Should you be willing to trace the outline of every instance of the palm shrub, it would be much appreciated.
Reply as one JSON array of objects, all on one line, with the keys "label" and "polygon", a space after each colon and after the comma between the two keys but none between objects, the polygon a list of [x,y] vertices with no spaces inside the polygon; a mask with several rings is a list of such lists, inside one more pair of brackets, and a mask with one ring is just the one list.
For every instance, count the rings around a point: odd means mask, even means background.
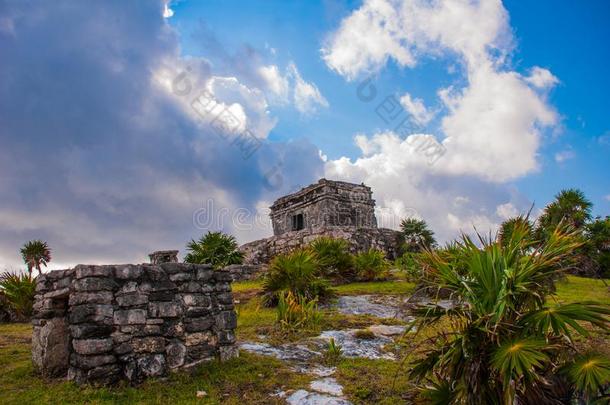
[{"label": "palm shrub", "polygon": [[395,260],[394,264],[399,270],[403,272],[405,276],[408,281],[415,281],[419,280],[422,272],[420,264],[418,258],[420,253],[411,252],[407,252]]},{"label": "palm shrub", "polygon": [[293,331],[303,329],[309,329],[314,330],[319,328],[322,319],[321,314],[318,310],[317,299],[309,300],[302,296],[296,296],[290,291],[286,291],[279,294],[278,300],[278,304],[276,308],[277,314],[277,322],[283,330]]},{"label": "palm shrub", "polygon": [[403,249],[408,252],[418,252],[436,246],[436,241],[434,237],[434,232],[430,230],[425,220],[421,220],[414,218],[406,218],[401,221],[400,226],[403,238],[405,243],[404,244]]},{"label": "palm shrub", "polygon": [[[421,308],[418,330],[443,320],[451,326],[431,339],[434,347],[413,363],[410,374],[420,386],[423,395],[429,402],[466,404],[475,403],[498,404],[547,403],[555,403],[563,390],[582,398],[599,396],[604,385],[609,383],[606,361],[594,355],[586,367],[578,367],[583,361],[573,344],[574,334],[588,335],[583,323],[608,330],[610,307],[596,302],[588,302],[550,305],[548,301],[553,292],[553,280],[564,271],[563,264],[570,253],[581,244],[574,233],[560,226],[550,233],[544,242],[534,241],[527,237],[529,230],[523,224],[515,226],[507,240],[486,240],[479,236],[480,247],[470,238],[464,235],[450,250],[425,252],[421,260],[425,275],[424,280],[431,287],[448,290],[458,305],[452,309],[430,306]],[[593,373],[600,378],[586,377]]]},{"label": "palm shrub", "polygon": [[303,297],[307,300],[311,300],[328,296],[330,292],[328,283],[325,279],[321,277],[318,266],[313,254],[307,249],[298,249],[289,253],[276,256],[271,262],[268,270],[263,282],[263,287],[265,294],[265,302],[269,305],[275,305],[279,298],[280,294],[286,291],[290,291],[293,295]]},{"label": "palm shrub", "polygon": [[323,276],[330,278],[349,280],[353,279],[354,275],[353,268],[352,257],[348,250],[348,243],[345,239],[326,237],[320,237],[311,242],[309,246]]},{"label": "palm shrub", "polygon": [[35,282],[30,274],[21,274],[7,271],[0,275],[0,289],[4,296],[10,310],[14,315],[17,320],[27,320],[32,315],[35,290]]},{"label": "palm shrub", "polygon": [[34,268],[38,269],[38,274],[41,275],[41,266],[46,266],[51,260],[51,250],[46,242],[39,240],[32,240],[24,244],[20,251],[25,264],[27,265],[28,272],[31,275]]},{"label": "palm shrub", "polygon": [[199,264],[210,264],[216,269],[218,269],[233,264],[241,264],[243,261],[243,253],[238,250],[238,245],[234,236],[225,234],[221,232],[209,232],[197,241],[193,240],[187,244],[188,253],[185,257],[185,262]]},{"label": "palm shrub", "polygon": [[389,263],[385,258],[384,252],[372,248],[367,251],[361,252],[354,256],[354,266],[358,279],[365,281],[372,281],[384,279],[388,277]]}]

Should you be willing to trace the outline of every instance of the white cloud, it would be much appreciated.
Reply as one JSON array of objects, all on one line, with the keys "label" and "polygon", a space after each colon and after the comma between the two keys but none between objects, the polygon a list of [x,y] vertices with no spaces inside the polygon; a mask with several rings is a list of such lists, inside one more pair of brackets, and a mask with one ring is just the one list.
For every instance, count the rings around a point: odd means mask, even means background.
[{"label": "white cloud", "polygon": [[283,76],[280,72],[278,66],[274,65],[269,65],[267,66],[261,66],[259,69],[259,73],[260,75],[266,83],[272,94],[281,100],[286,100],[288,96],[290,88],[290,85],[287,77]]},{"label": "white cloud", "polygon": [[[546,100],[547,91],[559,80],[546,69],[534,67],[527,77],[509,69],[507,59],[514,47],[508,14],[500,1],[447,0],[434,2],[375,0],[367,0],[361,7],[343,20],[336,32],[330,35],[322,50],[323,58],[328,66],[350,80],[364,73],[380,70],[391,57],[399,66],[412,67],[422,58],[448,55],[456,58],[463,67],[466,85],[460,88],[457,84],[438,90],[438,96],[445,109],[445,115],[441,117],[441,132],[438,136],[447,152],[431,169],[438,174],[475,176],[490,182],[502,183],[538,170],[538,151],[542,141],[543,129],[557,125],[558,115]],[[401,101],[414,119],[423,122],[429,119],[429,111],[421,101],[407,94]],[[361,139],[357,139],[358,145],[366,144]],[[412,135],[405,140],[413,140]],[[363,153],[369,153],[365,147]]]},{"label": "white cloud", "polygon": [[496,213],[501,219],[505,220],[511,218],[516,217],[519,215],[519,211],[512,203],[508,202],[497,206],[496,211]]},{"label": "white cloud", "polygon": [[308,115],[315,113],[319,107],[328,107],[328,102],[321,94],[317,87],[312,83],[307,82],[303,80],[296,66],[292,63],[288,68],[291,75],[294,79],[294,93],[293,98],[295,106],[300,113]]},{"label": "white cloud", "polygon": [[165,3],[164,6],[163,14],[162,14],[164,18],[170,18],[174,15],[174,11],[170,8],[169,7],[167,3]]},{"label": "white cloud", "polygon": [[561,164],[568,160],[572,159],[576,157],[576,155],[574,151],[570,149],[568,149],[555,153],[554,157],[556,162]]},{"label": "white cloud", "polygon": [[604,195],[604,199],[608,201],[610,201],[610,194],[609,194],[605,196]]},{"label": "white cloud", "polygon": [[536,87],[542,89],[550,88],[554,86],[559,83],[559,79],[555,76],[547,69],[541,68],[536,66],[531,69],[529,76],[525,78],[526,81]]},{"label": "white cloud", "polygon": [[292,62],[287,65],[285,74],[282,75],[277,65],[262,66],[258,68],[258,72],[270,94],[270,101],[277,104],[283,104],[292,103],[299,112],[304,115],[311,115],[317,112],[319,108],[324,108],[328,107],[328,103],[318,88],[314,83],[305,81],[298,70],[297,65]]},{"label": "white cloud", "polygon": [[421,99],[417,98],[412,98],[409,93],[405,93],[400,99],[400,102],[403,107],[410,115],[410,119],[413,123],[418,125],[423,126],[429,123],[434,116],[434,112],[428,110]]}]

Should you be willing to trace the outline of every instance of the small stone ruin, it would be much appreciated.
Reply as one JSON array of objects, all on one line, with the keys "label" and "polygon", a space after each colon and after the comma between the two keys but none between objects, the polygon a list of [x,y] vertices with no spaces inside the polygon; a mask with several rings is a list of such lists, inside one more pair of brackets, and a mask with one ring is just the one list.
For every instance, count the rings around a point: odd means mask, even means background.
[{"label": "small stone ruin", "polygon": [[148,377],[166,376],[170,371],[190,369],[204,362],[218,358],[223,361],[238,355],[235,339],[236,317],[230,283],[232,274],[226,270],[214,270],[208,265],[198,265],[170,262],[157,264],[127,265],[79,265],[72,269],[53,271],[37,277],[33,320],[32,357],[36,369],[46,377],[65,377],[77,383],[112,384],[124,378],[135,384]]}]

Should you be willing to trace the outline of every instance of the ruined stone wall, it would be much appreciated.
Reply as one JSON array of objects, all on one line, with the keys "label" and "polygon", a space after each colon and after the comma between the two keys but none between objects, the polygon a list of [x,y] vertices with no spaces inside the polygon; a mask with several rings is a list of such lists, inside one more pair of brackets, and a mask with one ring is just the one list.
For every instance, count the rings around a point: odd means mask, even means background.
[{"label": "ruined stone wall", "polygon": [[244,263],[253,265],[267,264],[277,254],[289,252],[297,248],[306,246],[315,239],[323,236],[348,240],[350,252],[357,253],[373,248],[378,249],[386,253],[387,258],[394,259],[398,256],[400,246],[402,241],[400,232],[389,229],[381,228],[328,227],[323,227],[312,230],[307,229],[283,234],[245,244],[240,247],[245,256]]},{"label": "ruined stone wall", "polygon": [[122,378],[137,383],[148,377],[166,375],[169,371],[189,368],[218,357],[223,360],[237,355],[234,332],[236,320],[230,283],[232,277],[229,271],[212,270],[211,266],[176,263],[97,266],[80,265],[70,270],[52,271],[37,278],[33,323],[32,357],[35,367],[46,376],[58,377],[65,376],[78,383],[112,384]]},{"label": "ruined stone wall", "polygon": [[372,198],[372,190],[367,186],[338,181],[333,181],[322,179],[320,181],[292,194],[279,198],[270,208],[274,235],[278,236],[293,231],[292,224],[292,216],[302,213],[304,221],[304,228],[312,232],[319,228],[333,226],[346,226],[370,228],[375,228],[377,224],[374,212],[375,202]]}]

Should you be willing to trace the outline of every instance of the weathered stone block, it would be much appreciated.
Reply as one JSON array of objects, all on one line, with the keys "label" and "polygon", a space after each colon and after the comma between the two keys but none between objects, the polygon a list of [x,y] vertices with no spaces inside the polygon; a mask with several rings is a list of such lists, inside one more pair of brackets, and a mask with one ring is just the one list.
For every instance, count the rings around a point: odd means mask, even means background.
[{"label": "weathered stone block", "polygon": [[184,304],[188,306],[195,307],[210,307],[211,303],[210,297],[203,294],[183,294],[182,296]]},{"label": "weathered stone block", "polygon": [[81,265],[77,265],[74,269],[75,273],[74,274],[74,279],[80,279],[88,277],[104,277],[108,278],[113,276],[114,268],[113,266],[99,266]]},{"label": "weathered stone block", "polygon": [[128,325],[145,324],[147,317],[147,311],[144,309],[132,309],[128,310],[118,310],[114,312],[114,324],[119,325]]},{"label": "weathered stone block", "polygon": [[71,324],[86,323],[84,322],[101,324],[103,325],[112,324],[114,310],[112,305],[88,304],[70,307],[69,321]]},{"label": "weathered stone block", "polygon": [[143,293],[137,292],[133,293],[118,295],[116,297],[117,304],[121,307],[126,307],[142,305],[148,303],[148,295]]},{"label": "weathered stone block", "polygon": [[32,358],[35,368],[45,376],[50,377],[61,376],[67,371],[70,352],[69,342],[70,338],[67,322],[65,318],[56,318],[45,321],[43,326],[34,327],[32,337]]},{"label": "weathered stone block", "polygon": [[117,287],[116,282],[110,278],[88,277],[73,281],[73,287],[75,291],[99,291],[106,290],[111,291]]},{"label": "weathered stone block", "polygon": [[182,315],[183,309],[181,305],[175,302],[151,302],[149,305],[149,315],[152,317],[160,317],[164,318],[169,317],[177,317]]},{"label": "weathered stone block", "polygon": [[210,267],[209,269],[205,268],[206,269],[198,269],[196,279],[199,281],[207,281],[211,280],[214,274],[213,270]]},{"label": "weathered stone block", "polygon": [[175,340],[166,346],[166,354],[167,364],[170,369],[172,369],[180,367],[184,364],[187,350],[185,345],[181,341]]},{"label": "weathered stone block", "polygon": [[235,329],[237,325],[237,317],[235,311],[224,311],[217,315],[216,316],[216,326],[219,330],[226,329]]},{"label": "weathered stone block", "polygon": [[142,277],[143,271],[142,267],[133,265],[123,265],[115,267],[115,275],[117,279],[122,280],[129,280],[138,279]]},{"label": "weathered stone block", "polygon": [[86,356],[80,355],[76,353],[72,353],[70,357],[70,363],[73,367],[77,367],[86,370],[110,364],[116,363],[116,357],[110,354],[98,355],[92,355]]},{"label": "weathered stone block", "polygon": [[202,317],[200,318],[192,318],[188,320],[185,324],[185,328],[188,333],[197,332],[206,331],[210,329],[214,326],[214,319],[210,317]]},{"label": "weathered stone block", "polygon": [[215,334],[209,331],[202,332],[190,333],[186,334],[185,339],[185,346],[195,346],[203,344],[214,345],[217,341]]},{"label": "weathered stone block", "polygon": [[165,339],[161,337],[144,337],[142,338],[133,338],[131,342],[134,352],[139,353],[159,353],[165,351]]},{"label": "weathered stone block", "polygon": [[193,274],[184,272],[183,273],[179,273],[171,274],[169,277],[170,280],[174,282],[182,282],[189,281],[193,279]]},{"label": "weathered stone block", "polygon": [[112,338],[106,338],[102,339],[72,339],[72,345],[76,353],[83,355],[87,355],[100,354],[105,353],[111,351],[113,346],[113,342]]},{"label": "weathered stone block", "polygon": [[78,324],[70,326],[70,333],[72,338],[79,339],[97,338],[109,336],[112,332],[113,328],[109,325],[91,324]]},{"label": "weathered stone block", "polygon": [[232,345],[230,346],[222,346],[218,349],[220,361],[227,361],[233,358],[235,358],[239,357],[239,351],[237,347]]},{"label": "weathered stone block", "polygon": [[110,291],[102,291],[98,292],[71,292],[69,299],[69,305],[74,306],[84,304],[111,304],[113,299],[113,293]]}]

